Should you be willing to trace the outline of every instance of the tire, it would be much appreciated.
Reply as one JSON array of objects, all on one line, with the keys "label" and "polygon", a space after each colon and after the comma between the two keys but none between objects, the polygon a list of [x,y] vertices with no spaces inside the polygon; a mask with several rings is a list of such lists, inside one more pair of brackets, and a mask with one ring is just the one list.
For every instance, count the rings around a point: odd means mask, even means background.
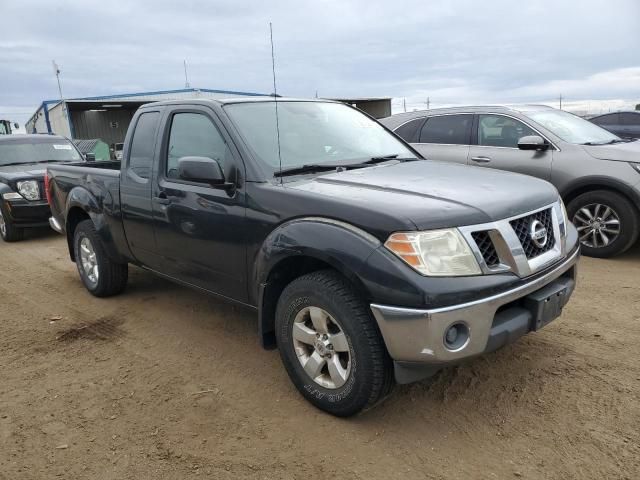
[{"label": "tire", "polygon": [[621,254],[631,247],[638,238],[640,220],[638,216],[638,211],[629,200],[617,193],[605,190],[598,190],[581,194],[570,202],[567,208],[569,218],[578,229],[583,254],[591,257],[606,258]]},{"label": "tire", "polygon": [[14,226],[7,218],[4,207],[0,205],[0,236],[4,241],[9,242],[14,242],[22,240],[24,237],[24,229]]},{"label": "tire", "polygon": [[102,243],[91,220],[84,220],[78,224],[74,233],[74,239],[73,243],[76,263],[82,282],[89,292],[97,297],[106,297],[115,295],[122,292],[126,286],[128,278],[128,264],[115,263],[107,256]]},{"label": "tire", "polygon": [[[316,407],[336,416],[344,417],[356,414],[377,404],[390,394],[394,385],[393,366],[376,323],[366,305],[345,278],[333,270],[322,270],[302,276],[290,283],[284,290],[278,301],[276,312],[276,339],[282,360],[291,380],[302,395]],[[323,318],[328,337],[317,336],[323,328],[316,328],[316,323],[323,324]],[[314,377],[305,371],[302,362],[309,370],[319,374]],[[310,368],[310,364],[316,366],[324,362],[322,368]],[[316,339],[319,346],[311,345]],[[297,340],[304,337],[304,342]]]}]

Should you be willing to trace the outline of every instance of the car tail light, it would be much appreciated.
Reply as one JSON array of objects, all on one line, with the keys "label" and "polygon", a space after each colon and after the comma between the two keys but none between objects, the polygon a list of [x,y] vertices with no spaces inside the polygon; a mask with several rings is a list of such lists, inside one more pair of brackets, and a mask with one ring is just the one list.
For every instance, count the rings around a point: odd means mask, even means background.
[{"label": "car tail light", "polygon": [[47,201],[47,202],[50,206],[52,202],[50,187],[50,181],[48,171],[47,171],[44,178],[44,188]]}]

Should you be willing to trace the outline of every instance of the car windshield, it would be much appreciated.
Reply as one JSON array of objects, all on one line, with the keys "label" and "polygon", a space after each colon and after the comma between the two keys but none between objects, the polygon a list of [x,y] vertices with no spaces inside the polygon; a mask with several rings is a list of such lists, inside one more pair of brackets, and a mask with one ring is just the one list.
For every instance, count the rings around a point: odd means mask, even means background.
[{"label": "car windshield", "polygon": [[65,162],[70,161],[77,161],[81,160],[80,154],[67,140],[59,138],[13,138],[7,141],[0,141],[0,166],[10,164],[23,164],[51,161]]},{"label": "car windshield", "polygon": [[[313,164],[355,164],[377,157],[415,158],[415,154],[377,123],[355,109],[339,103],[295,101],[277,101],[280,145],[280,153],[283,169]],[[254,154],[273,173],[279,169],[278,134],[276,127],[276,102],[256,102],[231,104],[224,107],[227,113]]]},{"label": "car windshield", "polygon": [[611,143],[621,139],[617,136],[592,123],[577,116],[563,111],[552,109],[541,110],[524,112],[527,116],[556,135],[564,141],[575,144],[602,144]]}]

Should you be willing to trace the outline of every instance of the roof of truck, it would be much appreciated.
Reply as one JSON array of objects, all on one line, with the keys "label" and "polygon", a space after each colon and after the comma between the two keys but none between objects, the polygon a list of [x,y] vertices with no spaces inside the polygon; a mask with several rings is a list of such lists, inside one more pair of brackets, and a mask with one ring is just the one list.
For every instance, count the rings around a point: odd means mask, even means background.
[{"label": "roof of truck", "polygon": [[327,99],[313,98],[312,99],[306,98],[280,97],[268,96],[264,96],[262,97],[245,97],[216,99],[192,99],[170,100],[156,102],[145,104],[143,107],[147,108],[151,106],[156,106],[182,104],[217,104],[222,105],[238,103],[262,103],[289,102],[293,101],[298,102],[312,102],[335,103],[342,103],[337,101]]}]

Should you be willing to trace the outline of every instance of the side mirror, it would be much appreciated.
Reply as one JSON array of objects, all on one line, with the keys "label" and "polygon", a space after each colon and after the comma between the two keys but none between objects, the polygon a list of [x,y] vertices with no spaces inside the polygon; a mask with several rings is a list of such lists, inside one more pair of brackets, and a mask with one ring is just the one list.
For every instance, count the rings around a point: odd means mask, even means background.
[{"label": "side mirror", "polygon": [[14,123],[14,127],[16,130],[19,129],[19,125],[16,121],[16,123]]},{"label": "side mirror", "polygon": [[525,136],[519,139],[518,144],[518,148],[521,150],[531,150],[544,151],[548,149],[549,145],[541,136],[535,135]]},{"label": "side mirror", "polygon": [[181,157],[178,161],[178,177],[183,180],[209,184],[213,186],[220,186],[225,187],[230,186],[225,181],[223,172],[218,162],[210,158],[194,156]]},{"label": "side mirror", "polygon": [[85,154],[85,158],[87,162],[95,162],[96,160],[96,158],[95,153],[91,152],[89,152]]}]

